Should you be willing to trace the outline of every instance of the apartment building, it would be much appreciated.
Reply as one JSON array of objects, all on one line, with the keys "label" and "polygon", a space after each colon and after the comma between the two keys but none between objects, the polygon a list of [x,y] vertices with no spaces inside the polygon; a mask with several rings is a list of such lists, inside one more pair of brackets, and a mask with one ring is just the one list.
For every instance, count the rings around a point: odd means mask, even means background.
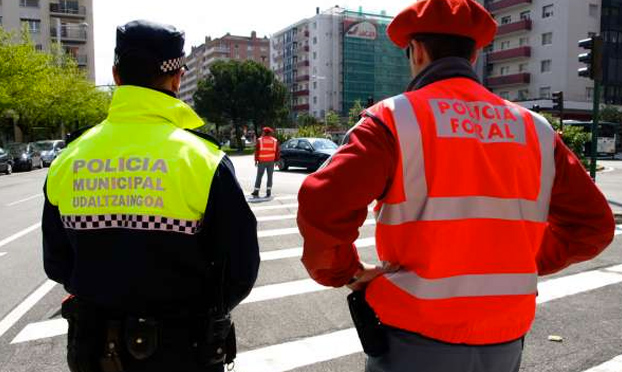
[{"label": "apartment building", "polygon": [[594,90],[592,81],[578,76],[576,71],[582,66],[578,61],[578,55],[583,52],[578,46],[578,41],[600,33],[602,0],[497,0],[484,3],[500,25],[494,42],[483,53],[485,84],[496,94],[530,108],[537,104],[544,108],[551,107],[550,98],[553,91],[564,91],[566,111],[570,114],[583,114],[591,110]]},{"label": "apartment building", "polygon": [[270,45],[271,67],[278,77],[287,87],[291,94],[291,109],[293,118],[305,113],[320,119],[331,109],[345,116],[356,100],[360,100],[364,105],[370,97],[374,102],[403,92],[411,78],[408,63],[402,51],[393,45],[386,35],[386,29],[392,18],[383,12],[376,14],[363,12],[362,7],[357,11],[348,10],[337,6],[322,12],[317,7],[315,16],[301,20],[274,34]]},{"label": "apartment building", "polygon": [[270,40],[266,37],[258,38],[256,32],[253,31],[250,37],[244,36],[238,36],[227,34],[221,38],[213,39],[207,36],[204,43],[196,47],[192,47],[191,51],[187,58],[186,64],[189,69],[182,79],[180,91],[180,99],[190,105],[194,105],[193,95],[197,90],[199,81],[205,78],[209,73],[210,66],[215,62],[221,60],[253,60],[260,63],[269,69],[269,50]]},{"label": "apartment building", "polygon": [[0,26],[9,31],[19,31],[26,27],[37,49],[49,51],[53,43],[60,43],[63,49],[69,54],[73,56],[80,68],[85,69],[88,77],[91,81],[95,81],[95,60],[93,30],[93,0],[0,0]]}]

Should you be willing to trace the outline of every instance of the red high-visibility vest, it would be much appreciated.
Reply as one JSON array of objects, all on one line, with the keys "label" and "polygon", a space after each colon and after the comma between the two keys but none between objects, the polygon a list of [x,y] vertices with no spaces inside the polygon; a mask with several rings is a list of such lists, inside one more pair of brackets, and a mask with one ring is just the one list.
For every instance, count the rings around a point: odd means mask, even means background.
[{"label": "red high-visibility vest", "polygon": [[274,138],[270,136],[263,136],[258,139],[259,143],[259,147],[258,162],[268,162],[275,161],[277,152],[278,145],[278,141]]},{"label": "red high-visibility vest", "polygon": [[380,259],[401,266],[400,271],[379,277],[368,286],[367,299],[383,323],[445,342],[473,344],[493,344],[518,339],[528,332],[535,315],[537,284],[536,256],[547,224],[548,210],[555,172],[554,153],[555,136],[552,128],[544,118],[496,96],[474,81],[464,78],[454,78],[435,83],[418,90],[388,99],[371,108],[368,113],[381,119],[391,130],[398,145],[399,161],[393,181],[386,195],[376,207],[376,231],[377,249]]}]

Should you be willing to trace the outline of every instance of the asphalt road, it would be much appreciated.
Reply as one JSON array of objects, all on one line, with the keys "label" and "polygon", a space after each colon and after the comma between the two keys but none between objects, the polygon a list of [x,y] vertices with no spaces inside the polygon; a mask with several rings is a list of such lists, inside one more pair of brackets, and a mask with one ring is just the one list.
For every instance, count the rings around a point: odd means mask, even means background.
[{"label": "asphalt road", "polygon": [[[294,170],[289,172],[275,172],[274,200],[251,204],[259,221],[262,264],[258,281],[252,294],[234,313],[238,335],[239,354],[236,372],[322,371],[354,372],[363,370],[364,358],[352,327],[345,301],[347,290],[322,288],[310,281],[299,260],[302,241],[295,229],[296,194],[306,173]],[[67,371],[64,360],[65,326],[58,313],[61,301],[65,294],[62,288],[47,281],[42,269],[39,221],[43,202],[41,195],[46,169],[0,177],[0,371],[20,372],[24,371],[51,372]],[[593,367],[606,363],[598,372],[622,372],[622,356],[618,365],[612,359],[622,355],[622,235],[618,235],[607,251],[593,261],[574,266],[554,276],[541,278],[537,319],[526,340],[522,371],[539,371],[597,372]],[[240,184],[250,193],[255,171],[251,157],[234,158]],[[613,162],[612,170],[599,175],[599,184],[622,189],[622,162]],[[374,262],[373,224],[361,228],[360,239],[367,239],[359,250],[363,258]],[[562,336],[563,342],[548,341],[548,335]]]}]

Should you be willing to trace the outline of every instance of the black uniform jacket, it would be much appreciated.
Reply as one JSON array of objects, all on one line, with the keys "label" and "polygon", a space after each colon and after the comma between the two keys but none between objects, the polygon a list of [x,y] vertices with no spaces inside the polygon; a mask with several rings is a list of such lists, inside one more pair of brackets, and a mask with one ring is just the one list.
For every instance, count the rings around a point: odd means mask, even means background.
[{"label": "black uniform jacket", "polygon": [[[168,315],[190,312],[203,312],[219,297],[215,292],[215,285],[222,285],[224,292],[224,306],[230,310],[241,302],[249,293],[255,282],[260,261],[255,218],[236,179],[234,169],[230,159],[225,156],[220,163],[214,176],[201,230],[198,234],[190,235],[172,232],[131,230],[127,229],[72,230],[64,228],[58,208],[52,205],[46,196],[42,222],[44,265],[48,277],[64,286],[66,290],[84,300],[100,306],[133,314]],[[226,261],[224,270],[217,271],[210,268],[220,249]]]}]

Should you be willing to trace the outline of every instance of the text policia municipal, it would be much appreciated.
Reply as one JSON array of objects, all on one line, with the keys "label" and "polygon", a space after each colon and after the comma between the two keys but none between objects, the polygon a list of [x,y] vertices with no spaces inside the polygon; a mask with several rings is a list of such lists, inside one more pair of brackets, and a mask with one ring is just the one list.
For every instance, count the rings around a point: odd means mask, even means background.
[{"label": "text policia municipal", "polygon": [[[128,158],[75,160],[73,164],[73,192],[119,191],[115,193],[86,196],[73,196],[73,208],[130,207],[142,207],[163,209],[164,205],[163,197],[156,193],[165,191],[162,178],[158,176],[167,174],[169,168],[165,160],[161,159],[153,160],[149,158],[129,157]],[[130,173],[141,173],[141,175],[130,175]]]}]

